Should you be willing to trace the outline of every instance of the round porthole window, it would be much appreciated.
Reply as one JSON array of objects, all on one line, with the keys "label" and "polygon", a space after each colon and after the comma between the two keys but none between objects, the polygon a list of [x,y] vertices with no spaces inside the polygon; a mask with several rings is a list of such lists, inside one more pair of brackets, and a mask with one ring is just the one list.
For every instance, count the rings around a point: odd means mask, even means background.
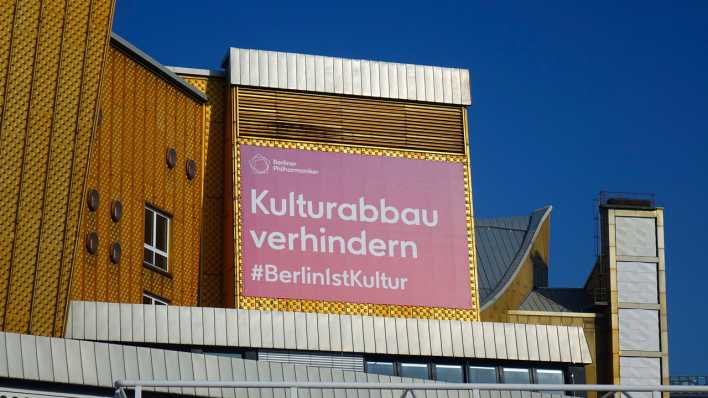
[{"label": "round porthole window", "polygon": [[122,204],[120,200],[114,200],[111,206],[111,218],[114,222],[118,222],[122,217],[123,207],[122,209]]},{"label": "round porthole window", "polygon": [[194,160],[190,159],[186,161],[186,171],[187,177],[190,181],[191,180],[195,178],[197,173],[197,168],[196,163]]},{"label": "round porthole window", "polygon": [[167,149],[166,158],[166,162],[167,166],[169,169],[173,169],[176,165],[177,159],[177,154],[175,149],[173,148],[169,148]]},{"label": "round porthole window", "polygon": [[112,244],[110,251],[110,259],[113,264],[117,264],[120,262],[122,251],[120,243],[116,242]]},{"label": "round porthole window", "polygon": [[88,253],[94,255],[98,250],[99,241],[98,236],[96,232],[91,232],[87,235],[86,242],[86,248],[88,252]]},{"label": "round porthole window", "polygon": [[87,203],[89,211],[94,211],[98,209],[100,202],[100,197],[98,191],[95,189],[90,189],[87,194]]}]

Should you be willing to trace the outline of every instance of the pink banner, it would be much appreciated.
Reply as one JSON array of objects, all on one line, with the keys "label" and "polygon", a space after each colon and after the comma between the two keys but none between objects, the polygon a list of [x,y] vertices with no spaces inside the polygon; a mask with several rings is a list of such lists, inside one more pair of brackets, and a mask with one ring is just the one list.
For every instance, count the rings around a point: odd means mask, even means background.
[{"label": "pink banner", "polygon": [[464,167],[461,163],[260,147],[240,144],[240,157],[243,275],[244,296],[457,308],[472,308],[465,213]]}]

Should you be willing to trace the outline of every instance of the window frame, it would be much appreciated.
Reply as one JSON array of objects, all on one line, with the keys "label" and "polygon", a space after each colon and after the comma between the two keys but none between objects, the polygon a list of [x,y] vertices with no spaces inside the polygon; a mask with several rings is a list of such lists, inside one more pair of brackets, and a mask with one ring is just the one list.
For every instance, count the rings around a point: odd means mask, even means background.
[{"label": "window frame", "polygon": [[380,373],[370,372],[369,370],[370,364],[390,364],[391,366],[391,375],[389,376],[396,376],[397,374],[397,365],[395,361],[377,360],[366,360],[365,358],[364,362],[365,368],[365,372],[368,373],[381,375],[384,373]]},{"label": "window frame", "polygon": [[508,383],[506,375],[507,369],[511,373],[518,373],[520,374],[526,372],[528,379],[528,384],[535,384],[533,377],[534,375],[532,371],[533,367],[527,367],[516,365],[503,365],[499,367],[500,371],[501,381],[502,384],[518,384],[516,383]]},{"label": "window frame", "polygon": [[470,368],[478,368],[491,369],[494,373],[495,380],[491,383],[479,383],[482,384],[491,384],[500,383],[500,366],[496,365],[488,365],[476,363],[465,363],[465,383],[472,383],[470,373]]},{"label": "window frame", "polygon": [[[466,377],[465,371],[466,365],[463,363],[458,363],[434,362],[430,364],[432,380],[444,382],[449,383],[465,383]],[[441,380],[438,375],[438,368],[446,368],[450,369],[454,368],[459,369],[460,373],[461,381],[453,381]]]},{"label": "window frame", "polygon": [[[147,237],[144,230],[144,250],[148,250],[152,252],[153,256],[153,263],[146,262],[143,253],[143,264],[148,267],[163,273],[169,274],[170,264],[169,251],[170,253],[171,227],[172,215],[148,203],[145,202],[144,211],[150,211],[152,220],[152,244],[147,243]],[[158,215],[166,220],[166,227],[167,235],[165,243],[166,245],[166,250],[164,251],[156,247],[157,235],[157,219]],[[155,264],[155,255],[159,255],[165,257],[165,267],[163,268]]]},{"label": "window frame", "polygon": [[149,292],[145,291],[144,291],[142,295],[144,301],[145,298],[151,300],[151,303],[147,304],[143,302],[143,305],[160,305],[169,306],[170,304],[169,300],[161,297]]},{"label": "window frame", "polygon": [[431,363],[422,361],[396,361],[396,367],[397,375],[400,377],[404,377],[415,378],[411,376],[402,376],[402,370],[405,365],[409,366],[412,368],[426,368],[426,376],[423,380],[432,380],[431,367]]}]

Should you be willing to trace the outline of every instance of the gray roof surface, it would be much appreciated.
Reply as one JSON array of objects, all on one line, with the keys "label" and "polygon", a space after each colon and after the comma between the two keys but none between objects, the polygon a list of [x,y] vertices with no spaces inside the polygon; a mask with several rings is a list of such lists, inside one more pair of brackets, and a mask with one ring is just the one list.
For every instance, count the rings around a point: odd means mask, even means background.
[{"label": "gray roof surface", "polygon": [[535,311],[558,312],[586,312],[588,305],[585,292],[583,288],[537,288],[531,291],[519,308],[520,310]]},{"label": "gray roof surface", "polygon": [[475,219],[475,237],[476,241],[478,278],[480,301],[482,308],[494,301],[495,297],[503,291],[523,262],[543,221],[551,213],[551,206],[535,210],[527,216],[485,219]]}]

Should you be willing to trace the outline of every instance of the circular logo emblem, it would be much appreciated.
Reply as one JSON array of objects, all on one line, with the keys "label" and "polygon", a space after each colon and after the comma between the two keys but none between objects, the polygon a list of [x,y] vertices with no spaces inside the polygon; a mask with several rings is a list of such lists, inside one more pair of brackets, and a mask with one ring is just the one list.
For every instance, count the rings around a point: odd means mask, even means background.
[{"label": "circular logo emblem", "polygon": [[267,158],[260,154],[257,154],[251,158],[249,162],[250,167],[255,174],[267,174],[269,170],[270,166],[270,162]]}]

